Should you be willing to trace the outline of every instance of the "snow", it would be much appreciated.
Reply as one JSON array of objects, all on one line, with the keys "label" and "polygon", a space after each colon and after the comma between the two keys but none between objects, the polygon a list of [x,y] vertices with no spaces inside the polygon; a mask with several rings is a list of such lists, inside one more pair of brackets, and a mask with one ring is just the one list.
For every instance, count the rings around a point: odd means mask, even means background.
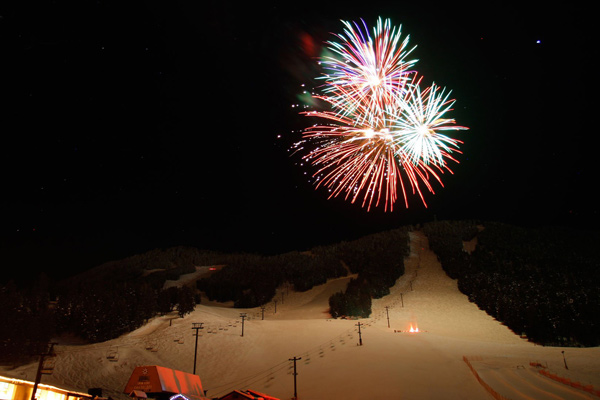
[{"label": "snow", "polygon": [[210,273],[210,267],[195,267],[196,271],[191,273],[181,275],[178,280],[167,280],[164,284],[163,289],[166,289],[170,287],[180,287],[188,285],[193,284],[200,278]]},{"label": "snow", "polygon": [[[566,348],[537,346],[521,338],[473,304],[458,290],[456,281],[447,277],[421,232],[411,232],[412,252],[405,261],[406,272],[384,298],[374,300],[372,318],[356,320],[331,319],[327,312],[329,295],[343,289],[351,277],[339,278],[300,294],[282,287],[277,294],[277,310],[272,302],[265,307],[263,321],[261,309],[233,309],[230,304],[203,303],[183,319],[170,315],[155,318],[142,328],[109,342],[94,344],[60,343],[55,347],[57,353],[54,374],[42,376],[44,383],[84,392],[93,387],[103,388],[103,395],[119,399],[127,399],[123,391],[134,368],[141,365],[158,365],[188,372],[193,372],[195,338],[191,323],[202,322],[203,326],[197,341],[197,372],[209,397],[221,396],[235,389],[253,389],[283,399],[292,398],[294,393],[293,358],[297,356],[297,392],[300,399],[480,399],[492,398],[462,359],[466,356],[483,381],[498,393],[511,399],[544,398],[580,399],[595,398],[586,392],[561,384],[541,375],[530,363],[538,363],[560,376],[600,389],[600,348]],[[14,369],[2,368],[0,373],[17,378],[34,380],[37,362]],[[408,333],[411,324],[419,327],[421,333]],[[107,354],[117,351],[117,360],[109,361]],[[359,346],[358,325],[360,321],[363,346]],[[242,338],[242,311],[247,314]],[[186,284],[193,277],[185,276]]]}]

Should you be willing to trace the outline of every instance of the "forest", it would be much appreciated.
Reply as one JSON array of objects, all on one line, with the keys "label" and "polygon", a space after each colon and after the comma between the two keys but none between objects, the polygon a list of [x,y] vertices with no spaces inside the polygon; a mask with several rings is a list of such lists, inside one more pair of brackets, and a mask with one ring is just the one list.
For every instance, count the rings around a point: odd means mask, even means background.
[{"label": "forest", "polygon": [[[31,359],[54,337],[65,333],[89,342],[105,341],[137,329],[153,317],[175,311],[181,318],[190,312],[202,301],[201,296],[221,302],[233,301],[234,307],[249,308],[260,306],[272,301],[278,287],[285,285],[297,291],[306,291],[331,279],[352,274],[358,274],[345,292],[338,294],[332,304],[333,315],[370,315],[370,297],[380,297],[389,292],[389,288],[403,272],[403,258],[408,250],[408,229],[403,229],[374,235],[351,242],[316,247],[304,252],[297,251],[271,256],[245,253],[227,254],[187,247],[158,249],[121,260],[110,262],[55,283],[43,274],[24,287],[19,287],[12,281],[0,287],[0,318],[11,323],[0,325],[0,362],[17,362]],[[196,271],[196,266],[224,266],[207,278],[188,286],[163,288],[166,280],[176,280],[182,275]]]},{"label": "forest", "polygon": [[[70,334],[89,342],[105,341],[139,328],[151,318],[175,311],[182,318],[205,298],[221,302],[233,302],[234,307],[249,308],[261,306],[273,301],[278,288],[285,287],[302,292],[335,278],[352,276],[345,290],[334,294],[329,299],[331,317],[368,317],[371,313],[371,302],[388,294],[390,288],[404,273],[404,260],[409,254],[409,233],[412,227],[403,227],[350,241],[272,256],[253,254],[226,254],[187,247],[161,249],[104,264],[56,283],[42,275],[24,287],[11,282],[0,286],[0,319],[11,322],[0,325],[0,362],[20,362],[32,359],[52,338],[62,334]],[[525,228],[493,222],[455,221],[427,222],[422,229],[447,274],[457,281],[460,291],[483,310],[518,334],[538,344],[568,346],[600,346],[600,289],[597,284],[600,277],[598,234],[561,228]],[[223,266],[209,276],[188,286],[165,288],[165,282],[195,271],[197,266]],[[478,242],[473,252],[465,251],[464,243],[473,240]]]},{"label": "forest", "polygon": [[89,342],[99,342],[111,339],[138,328],[153,317],[175,311],[182,317],[192,311],[200,299],[195,288],[186,286],[163,288],[166,279],[176,279],[182,274],[195,271],[195,265],[219,256],[215,253],[201,251],[191,248],[178,247],[164,250],[157,249],[147,253],[107,263],[56,283],[44,275],[40,275],[28,285],[17,285],[13,280],[0,287],[0,319],[11,323],[0,324],[0,362],[21,362],[29,360],[36,356],[52,338],[62,334],[69,334]]},{"label": "forest", "polygon": [[[479,223],[463,221],[445,221],[425,224],[424,231],[428,238],[430,247],[438,257],[443,268],[450,277],[457,280],[460,291],[479,307],[518,334],[538,344],[564,346],[596,346],[600,344],[600,290],[598,284],[600,276],[600,249],[597,245],[599,233],[555,227],[525,228],[494,222]],[[478,240],[475,250],[470,254],[463,250],[463,241]]]},{"label": "forest", "polygon": [[371,235],[352,241],[338,243],[333,245],[316,247],[306,252],[293,252],[275,256],[243,255],[229,258],[227,266],[208,278],[198,281],[198,287],[209,299],[222,302],[233,301],[235,307],[245,308],[256,307],[271,301],[278,287],[285,284],[291,285],[295,291],[303,292],[334,278],[356,274],[344,292],[337,293],[330,298],[330,312],[333,317],[346,316],[355,316],[368,317],[371,312],[371,299],[382,297],[389,293],[389,289],[404,272],[404,259],[409,253],[408,228],[397,229]]}]

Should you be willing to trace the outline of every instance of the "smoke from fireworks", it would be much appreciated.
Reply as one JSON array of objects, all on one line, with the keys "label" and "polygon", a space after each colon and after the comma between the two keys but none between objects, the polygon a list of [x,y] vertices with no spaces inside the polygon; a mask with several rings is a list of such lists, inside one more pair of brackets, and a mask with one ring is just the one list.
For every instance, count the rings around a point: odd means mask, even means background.
[{"label": "smoke from fireworks", "polygon": [[330,190],[330,198],[342,195],[353,203],[360,199],[363,207],[381,206],[392,211],[400,190],[407,208],[409,193],[418,195],[426,207],[422,186],[434,194],[431,179],[443,186],[440,175],[449,170],[446,160],[456,161],[451,153],[459,153],[459,140],[447,136],[442,132],[469,129],[455,124],[455,120],[445,117],[455,101],[449,98],[450,93],[436,85],[421,90],[421,79],[411,69],[418,61],[406,59],[415,48],[408,49],[409,36],[402,39],[401,30],[391,26],[391,21],[379,19],[371,37],[365,24],[344,22],[344,34],[336,35],[338,42],[327,42],[329,54],[320,59],[324,70],[321,94],[312,96],[330,106],[329,110],[303,112],[307,116],[319,118],[327,122],[304,129],[302,142],[296,144],[297,148],[307,143],[311,150],[302,158],[317,168],[313,175],[317,189],[322,186]]}]

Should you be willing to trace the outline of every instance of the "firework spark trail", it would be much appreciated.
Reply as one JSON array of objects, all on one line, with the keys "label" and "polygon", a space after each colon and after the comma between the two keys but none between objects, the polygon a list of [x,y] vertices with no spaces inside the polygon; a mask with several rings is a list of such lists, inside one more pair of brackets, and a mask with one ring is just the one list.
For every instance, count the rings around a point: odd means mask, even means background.
[{"label": "firework spark trail", "polygon": [[469,128],[454,125],[454,119],[443,118],[444,114],[452,110],[453,100],[449,100],[450,93],[444,94],[445,90],[433,84],[422,92],[420,86],[421,78],[409,85],[410,88],[404,100],[396,111],[399,115],[391,117],[395,121],[394,132],[395,144],[400,146],[409,156],[411,163],[416,164],[421,160],[426,164],[433,163],[442,166],[446,165],[445,158],[456,161],[449,153],[455,152],[461,153],[458,149],[458,144],[463,142],[440,133],[440,131],[457,130],[465,130]]},{"label": "firework spark trail", "polygon": [[[378,205],[381,197],[382,181],[394,172],[388,170],[396,165],[389,160],[393,158],[393,153],[384,146],[374,146],[371,144],[359,144],[355,145],[343,143],[337,151],[333,160],[328,160],[326,156],[320,161],[331,164],[324,165],[328,169],[332,163],[338,163],[340,153],[346,157],[351,159],[351,168],[340,165],[328,173],[323,179],[324,183],[329,186],[335,186],[331,196],[335,196],[342,191],[346,191],[346,199],[352,194],[352,201],[354,203],[363,189],[369,194],[364,195],[363,206],[368,202],[370,207],[376,192],[378,196],[375,204]],[[393,196],[395,192],[394,183],[395,181],[391,179],[385,179],[386,182],[393,187],[388,186],[386,192]],[[343,175],[338,174],[339,169],[345,170]],[[366,145],[371,149],[363,149]]]},{"label": "firework spark trail", "polygon": [[[346,116],[350,111],[336,113],[329,111],[311,111],[304,114],[335,122],[330,125],[318,125],[305,129],[304,138],[314,140],[318,146],[303,158],[319,168],[312,176],[317,178],[317,188],[322,185],[332,190],[329,199],[345,192],[345,197],[355,203],[360,194],[365,195],[362,203],[369,211],[372,205],[379,206],[383,194],[385,202],[384,208],[393,210],[393,205],[397,198],[397,185],[399,181],[405,201],[405,207],[409,207],[404,179],[408,179],[412,193],[417,194],[426,205],[420,186],[421,181],[429,191],[434,193],[433,188],[429,182],[431,176],[441,183],[438,173],[430,166],[418,159],[411,163],[409,156],[394,138],[393,130],[397,122],[394,118],[389,118],[385,114],[364,116]],[[373,113],[365,104],[352,107],[354,112]],[[434,165],[441,172],[439,165]],[[363,125],[356,122],[362,121]],[[327,97],[322,98],[327,101]]]},{"label": "firework spark trail", "polygon": [[[380,204],[382,190],[386,200],[385,206],[386,210],[390,199],[390,209],[396,198],[396,181],[395,177],[399,175],[396,169],[396,162],[394,158],[395,148],[391,142],[392,138],[385,130],[380,130],[371,125],[375,121],[383,125],[383,115],[376,117],[372,115],[359,117],[356,113],[360,111],[363,115],[372,114],[372,110],[361,103],[354,106],[351,101],[343,105],[353,109],[352,118],[342,114],[351,114],[351,109],[340,113],[313,111],[305,114],[336,122],[328,126],[318,125],[305,130],[305,137],[317,141],[319,145],[304,158],[315,165],[320,167],[313,176],[317,178],[317,187],[324,185],[331,190],[330,198],[346,192],[345,198],[355,202],[360,194],[364,192],[363,207],[368,203],[369,210],[374,200],[376,205]],[[322,99],[328,101],[327,96]],[[375,192],[378,194],[375,201]]]},{"label": "firework spark trail", "polygon": [[434,84],[421,92],[421,79],[407,69],[415,64],[416,60],[406,61],[405,57],[413,50],[407,50],[408,35],[400,45],[400,29],[392,28],[389,19],[384,24],[380,18],[373,31],[375,40],[371,38],[364,23],[364,33],[356,23],[344,22],[346,36],[336,35],[342,43],[328,42],[330,51],[342,58],[324,57],[325,83],[321,95],[312,95],[330,106],[330,111],[308,111],[301,114],[326,120],[327,124],[315,125],[304,130],[302,143],[312,143],[314,147],[302,158],[318,168],[313,177],[316,181],[316,188],[323,186],[329,189],[331,198],[342,194],[353,203],[362,195],[362,206],[369,210],[383,203],[384,209],[392,211],[400,189],[407,208],[409,190],[427,206],[421,187],[425,187],[429,192],[434,193],[431,181],[435,180],[443,187],[440,175],[446,171],[452,173],[445,160],[457,161],[451,156],[462,142],[444,135],[444,131],[469,129],[455,125],[455,120],[444,117],[454,103],[444,89]]},{"label": "firework spark trail", "polygon": [[[398,150],[391,142],[392,138],[387,132],[375,132],[370,125],[360,126],[349,126],[352,120],[329,112],[314,112],[311,114],[342,123],[341,125],[325,126],[320,125],[311,127],[305,131],[305,138],[317,140],[319,145],[303,158],[319,168],[313,175],[317,180],[317,188],[322,185],[331,190],[330,198],[345,192],[345,198],[355,202],[361,194],[364,195],[362,205],[370,209],[372,205],[378,206],[383,197],[385,201],[385,209],[389,206],[391,211],[397,198],[397,186],[398,182],[405,194],[405,185],[396,159]],[[418,185],[415,180],[424,174],[420,172],[416,173],[410,171],[406,173],[414,192]]]},{"label": "firework spark trail", "polygon": [[[379,206],[382,197],[386,198],[384,208],[393,210],[393,205],[397,199],[397,184],[400,183],[406,207],[408,207],[407,191],[404,179],[408,179],[412,194],[417,194],[426,206],[425,200],[420,188],[421,183],[433,194],[433,188],[429,182],[431,176],[441,184],[438,172],[443,173],[439,165],[433,165],[438,171],[434,170],[431,166],[419,159],[411,161],[409,155],[395,136],[398,115],[389,111],[385,114],[371,109],[363,103],[355,105],[349,102],[339,106],[351,108],[340,112],[324,111],[310,111],[303,114],[331,121],[332,125],[317,125],[306,129],[304,133],[305,139],[313,140],[317,146],[303,158],[319,168],[313,175],[317,180],[316,187],[325,186],[331,190],[330,198],[335,197],[342,193],[354,203],[360,195],[365,195],[362,203],[369,211],[372,205]],[[316,96],[325,101],[332,101],[327,96]],[[369,116],[356,115],[360,112]]]},{"label": "firework spark trail", "polygon": [[398,95],[404,93],[404,86],[412,72],[408,71],[418,60],[404,60],[413,49],[407,50],[409,36],[405,37],[402,43],[398,46],[401,36],[401,29],[391,28],[390,20],[383,22],[380,18],[374,31],[374,39],[370,37],[367,27],[363,20],[364,32],[358,24],[342,21],[345,26],[345,35],[336,35],[341,42],[327,42],[332,53],[337,54],[340,58],[329,56],[324,57],[322,63],[326,73],[324,77],[326,84],[323,91],[333,99],[332,103],[337,104],[352,101],[356,103],[367,103],[372,110],[382,110],[384,105],[395,102]]}]

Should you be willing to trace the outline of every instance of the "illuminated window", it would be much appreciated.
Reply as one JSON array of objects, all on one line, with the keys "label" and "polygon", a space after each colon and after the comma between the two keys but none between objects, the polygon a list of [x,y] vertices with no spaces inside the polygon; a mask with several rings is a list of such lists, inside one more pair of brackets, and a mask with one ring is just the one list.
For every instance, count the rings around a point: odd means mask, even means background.
[{"label": "illuminated window", "polygon": [[5,400],[12,400],[15,388],[15,386],[16,385],[5,382],[0,382],[0,399]]},{"label": "illuminated window", "polygon": [[55,392],[48,390],[41,390],[38,394],[37,398],[39,399],[37,400],[66,400],[66,395]]}]

